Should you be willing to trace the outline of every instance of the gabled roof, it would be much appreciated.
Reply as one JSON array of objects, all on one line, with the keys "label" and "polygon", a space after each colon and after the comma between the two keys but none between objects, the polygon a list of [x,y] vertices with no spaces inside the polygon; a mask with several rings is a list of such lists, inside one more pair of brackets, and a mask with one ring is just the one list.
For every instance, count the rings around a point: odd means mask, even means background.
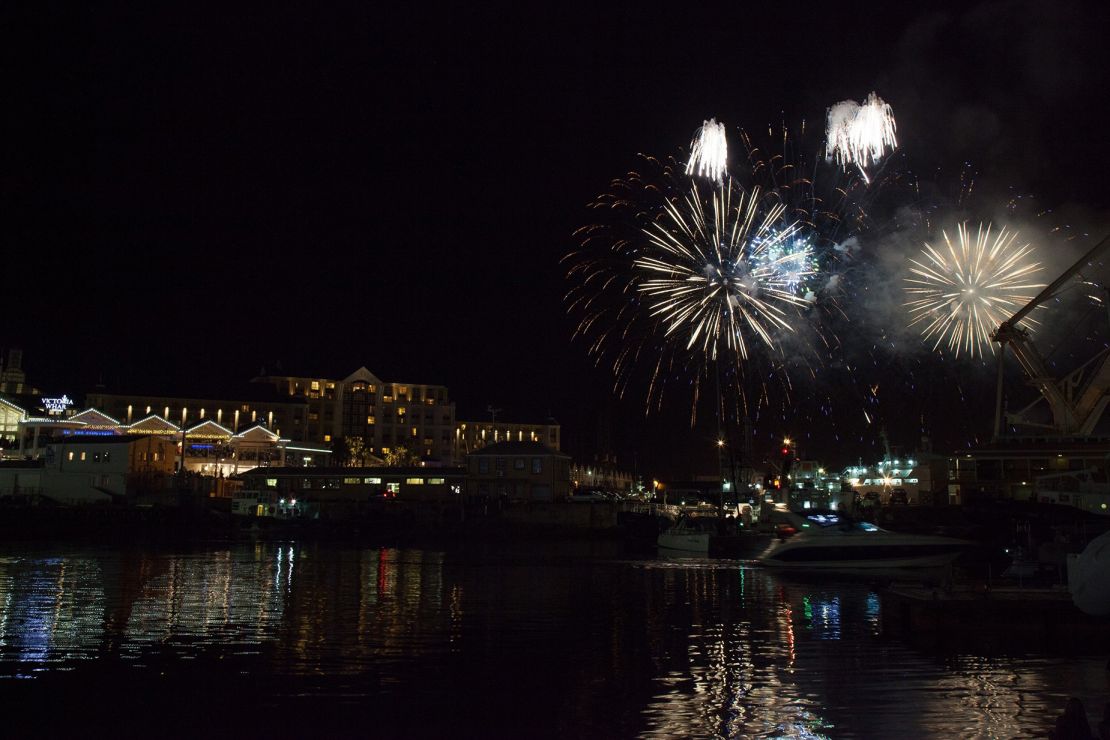
[{"label": "gabled roof", "polygon": [[151,415],[134,423],[127,428],[129,433],[146,434],[173,434],[181,431],[181,428],[159,415]]},{"label": "gabled roof", "polygon": [[91,407],[70,417],[70,421],[81,421],[91,428],[116,428],[121,426],[121,422],[114,418],[95,408]]},{"label": "gabled roof", "polygon": [[361,366],[358,370],[354,371],[341,382],[348,383],[360,380],[375,385],[381,385],[382,381],[378,378],[364,366]]},{"label": "gabled roof", "polygon": [[186,437],[201,438],[225,438],[229,439],[235,435],[233,431],[211,420],[206,420],[186,430]]},{"label": "gabled roof", "polygon": [[24,418],[27,414],[26,410],[12,402],[0,396],[0,405],[11,408],[12,409],[18,411]]},{"label": "gabled roof", "polygon": [[257,440],[276,441],[279,439],[278,435],[272,432],[261,424],[257,424],[234,435],[235,438],[249,440]]},{"label": "gabled roof", "polygon": [[475,456],[529,455],[536,455],[564,457],[569,459],[570,457],[540,442],[528,441],[505,441],[484,447],[474,452],[469,453],[468,457]]}]

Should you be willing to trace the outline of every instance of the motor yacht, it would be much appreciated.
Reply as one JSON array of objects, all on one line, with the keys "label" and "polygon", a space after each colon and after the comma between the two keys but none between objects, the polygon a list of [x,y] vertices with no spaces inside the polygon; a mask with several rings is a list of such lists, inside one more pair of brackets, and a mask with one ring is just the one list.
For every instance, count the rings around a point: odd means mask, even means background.
[{"label": "motor yacht", "polygon": [[933,568],[948,565],[962,553],[977,546],[972,542],[948,537],[899,533],[888,531],[868,522],[858,521],[835,511],[815,511],[794,512],[780,510],[774,512],[777,538],[757,560],[765,566],[785,569],[854,571],[876,569]]}]

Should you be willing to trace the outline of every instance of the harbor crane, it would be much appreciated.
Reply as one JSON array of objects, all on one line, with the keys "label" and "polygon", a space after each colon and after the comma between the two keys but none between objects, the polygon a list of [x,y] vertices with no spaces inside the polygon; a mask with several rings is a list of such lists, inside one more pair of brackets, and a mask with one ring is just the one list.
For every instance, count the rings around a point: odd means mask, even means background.
[{"label": "harbor crane", "polygon": [[[1078,368],[1061,379],[1054,378],[1044,359],[1032,342],[1029,331],[1018,324],[1033,310],[1058,294],[1067,282],[1110,246],[1110,236],[1106,236],[1026,305],[1001,324],[992,335],[992,341],[999,343],[994,439],[999,440],[1006,425],[1012,424],[1043,429],[1055,436],[1085,437],[1090,436],[1110,401],[1110,348],[1104,349]],[[1032,386],[1038,390],[1041,397],[1016,413],[1003,413],[1003,380],[1004,360],[1007,347],[1011,349]],[[1042,400],[1046,402],[1052,414],[1051,424],[1033,421],[1030,413]]]}]

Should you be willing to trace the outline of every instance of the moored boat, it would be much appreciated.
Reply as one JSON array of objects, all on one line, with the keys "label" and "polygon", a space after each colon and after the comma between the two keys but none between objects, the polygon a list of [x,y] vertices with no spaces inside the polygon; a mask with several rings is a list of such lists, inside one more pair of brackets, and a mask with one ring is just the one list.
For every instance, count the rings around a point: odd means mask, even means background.
[{"label": "moored boat", "polygon": [[833,511],[818,511],[794,512],[780,511],[775,513],[780,522],[780,538],[769,546],[757,560],[765,566],[786,569],[836,571],[858,571],[915,568],[936,568],[948,565],[963,553],[977,547],[973,542],[948,537],[891,532],[868,522],[857,521]]},{"label": "moored boat", "polygon": [[709,553],[711,539],[716,527],[715,521],[709,518],[700,518],[681,515],[675,524],[665,530],[658,535],[657,542],[658,547],[670,550],[707,554]]}]

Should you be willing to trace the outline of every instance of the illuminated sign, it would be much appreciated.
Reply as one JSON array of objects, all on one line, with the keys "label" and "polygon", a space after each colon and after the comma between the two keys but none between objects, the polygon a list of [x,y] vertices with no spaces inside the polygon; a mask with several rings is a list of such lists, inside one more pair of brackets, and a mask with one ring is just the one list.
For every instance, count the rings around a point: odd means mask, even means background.
[{"label": "illuminated sign", "polygon": [[64,393],[62,397],[50,398],[45,397],[41,398],[44,409],[49,415],[61,415],[70,407],[75,404]]},{"label": "illuminated sign", "polygon": [[919,484],[919,478],[879,478],[873,479],[869,478],[862,481],[862,485],[869,486],[873,485],[880,486],[886,485],[889,486],[898,486],[904,483],[909,484]]}]

